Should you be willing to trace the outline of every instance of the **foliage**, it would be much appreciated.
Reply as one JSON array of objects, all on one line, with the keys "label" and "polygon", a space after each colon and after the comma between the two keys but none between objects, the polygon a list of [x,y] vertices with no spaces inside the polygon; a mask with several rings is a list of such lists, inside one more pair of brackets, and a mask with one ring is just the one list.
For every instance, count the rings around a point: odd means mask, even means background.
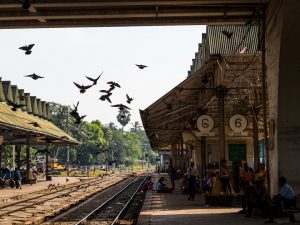
[{"label": "foliage", "polygon": [[124,110],[119,110],[119,114],[117,116],[117,120],[122,126],[122,131],[124,128],[130,121],[131,114],[130,113],[127,109],[122,109]]},{"label": "foliage", "polygon": [[[71,146],[69,152],[70,163],[79,163],[84,165],[91,164],[95,164],[104,165],[108,162],[115,162],[116,167],[123,165],[130,165],[135,163],[139,160],[143,158],[146,153],[149,155],[149,161],[154,164],[155,162],[156,153],[153,153],[148,141],[148,139],[139,122],[138,121],[131,123],[132,127],[127,131],[122,130],[130,121],[130,112],[127,110],[120,111],[118,116],[125,115],[124,118],[119,117],[118,122],[122,125],[122,129],[120,129],[112,122],[104,126],[99,120],[97,120],[90,122],[84,122],[79,125],[76,125],[73,118],[68,114],[72,110],[70,107],[57,104],[53,104],[51,108],[52,112],[52,120],[57,126],[66,131],[72,136],[82,143],[78,146]],[[67,155],[67,147],[52,146],[50,149],[51,155],[57,157],[60,163],[66,163]]]}]

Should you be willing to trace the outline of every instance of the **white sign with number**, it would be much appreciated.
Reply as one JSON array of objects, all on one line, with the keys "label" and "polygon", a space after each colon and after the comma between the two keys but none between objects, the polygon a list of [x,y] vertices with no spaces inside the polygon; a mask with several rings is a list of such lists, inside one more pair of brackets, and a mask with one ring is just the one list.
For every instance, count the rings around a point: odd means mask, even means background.
[{"label": "white sign with number", "polygon": [[229,135],[236,136],[243,136],[248,135],[248,132],[244,132],[245,129],[247,128],[248,122],[245,116],[244,116],[240,114],[235,114],[237,115],[233,115],[229,120],[229,125],[232,131],[232,132],[229,133]]},{"label": "white sign with number", "polygon": [[200,132],[200,135],[203,136],[214,136],[214,133],[210,131],[214,128],[214,121],[212,117],[208,115],[201,115],[197,120],[197,127]]}]

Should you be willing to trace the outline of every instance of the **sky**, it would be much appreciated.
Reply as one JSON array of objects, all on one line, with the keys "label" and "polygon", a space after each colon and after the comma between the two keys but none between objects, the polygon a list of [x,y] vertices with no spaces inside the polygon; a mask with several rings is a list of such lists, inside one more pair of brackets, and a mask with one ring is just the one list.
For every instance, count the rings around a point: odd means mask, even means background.
[{"label": "sky", "polygon": [[[0,75],[3,80],[11,80],[12,84],[45,101],[54,102],[71,106],[79,101],[78,111],[80,115],[87,115],[86,122],[98,119],[104,124],[111,122],[119,125],[116,118],[119,109],[110,106],[110,103],[98,100],[101,95],[100,90],[109,88],[108,81],[114,81],[120,84],[122,88],[114,90],[111,99],[113,104],[126,103],[131,109],[131,122],[140,121],[139,109],[145,109],[186,78],[190,66],[201,41],[202,34],[206,30],[205,26],[168,26],[166,27],[127,27],[99,28],[37,29],[0,30],[1,43],[0,52]],[[103,73],[97,85],[89,89],[84,94],[80,94],[73,82],[86,85],[92,84],[85,76],[97,78],[103,70]],[[23,51],[17,48],[34,43],[31,55],[25,55]],[[23,76],[34,73],[46,78],[35,80]],[[126,93],[135,100],[129,106],[126,102]],[[138,69],[134,64],[143,64],[149,66],[142,70]]]}]

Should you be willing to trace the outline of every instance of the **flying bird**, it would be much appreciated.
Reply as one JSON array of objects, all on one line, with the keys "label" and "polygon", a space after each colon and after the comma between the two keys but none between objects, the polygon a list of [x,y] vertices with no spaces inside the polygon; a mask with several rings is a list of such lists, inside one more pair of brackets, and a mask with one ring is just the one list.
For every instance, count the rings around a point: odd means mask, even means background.
[{"label": "flying bird", "polygon": [[80,93],[85,93],[86,90],[93,86],[94,85],[85,85],[87,86],[77,84],[76,82],[72,82],[80,89]]},{"label": "flying bird", "polygon": [[88,77],[87,75],[86,78],[94,83],[92,84],[95,85],[97,84],[97,82],[101,76],[103,72],[101,72],[101,73],[96,79]]},{"label": "flying bird", "polygon": [[105,94],[110,94],[111,92],[111,90],[101,90],[98,92],[107,93]]},{"label": "flying bird", "polygon": [[33,125],[34,127],[38,127],[41,128],[41,126],[36,122],[29,122],[31,123],[27,123]]},{"label": "flying bird", "polygon": [[11,107],[12,111],[17,111],[18,108],[21,108],[27,105],[21,104],[16,104],[13,102],[7,99],[6,102],[7,100],[8,106],[9,104],[12,108]]},{"label": "flying bird", "polygon": [[24,51],[25,51],[26,56],[27,55],[29,55],[33,52],[31,50],[35,44],[29,44],[31,45],[26,45],[19,48],[20,49]]},{"label": "flying bird", "polygon": [[73,117],[80,116],[78,114],[78,110],[79,100],[76,105],[76,107],[74,104],[74,108],[69,114]]},{"label": "flying bird", "polygon": [[125,105],[121,104],[117,104],[115,105],[111,105],[111,107],[117,107],[120,109],[118,110],[122,110],[121,111],[125,109],[129,109],[130,111],[130,108]]},{"label": "flying bird", "polygon": [[83,116],[81,116],[76,119],[75,124],[79,125],[80,124],[84,121],[81,121],[87,116],[85,115]]},{"label": "flying bird", "polygon": [[107,100],[108,102],[112,103],[110,97],[112,93],[109,94],[103,95],[102,95],[99,99],[103,101]]},{"label": "flying bird", "polygon": [[139,69],[143,69],[147,67],[148,67],[148,66],[141,64],[136,64],[136,65]]},{"label": "flying bird", "polygon": [[70,116],[74,116],[73,117],[76,121],[75,120],[75,124],[80,125],[78,124],[82,123],[83,118],[87,117],[85,116],[87,115],[82,116],[81,117],[77,111],[76,113]]},{"label": "flying bird", "polygon": [[234,32],[230,32],[223,30],[222,33],[229,39],[232,37],[233,33]]},{"label": "flying bird", "polygon": [[129,97],[128,93],[127,95],[126,93],[127,103],[130,104],[134,99],[133,98]]},{"label": "flying bird", "polygon": [[34,80],[40,79],[41,78],[45,78],[43,77],[38,75],[34,73],[33,74],[27,75],[25,75],[25,77],[29,77],[33,79]]},{"label": "flying bird", "polygon": [[110,85],[110,87],[109,91],[116,89],[114,88],[116,87],[121,88],[121,87],[118,83],[111,81],[110,81],[106,83]]}]

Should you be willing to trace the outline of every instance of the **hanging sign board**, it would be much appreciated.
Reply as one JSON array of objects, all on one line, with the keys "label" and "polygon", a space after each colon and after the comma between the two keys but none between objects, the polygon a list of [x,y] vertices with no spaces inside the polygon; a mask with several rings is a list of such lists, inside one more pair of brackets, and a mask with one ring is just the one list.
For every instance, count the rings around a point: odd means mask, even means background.
[{"label": "hanging sign board", "polygon": [[213,136],[215,135],[214,132],[210,132],[213,130],[214,126],[214,121],[212,117],[208,115],[201,115],[197,120],[197,127],[200,132],[200,136]]},{"label": "hanging sign board", "polygon": [[248,123],[246,117],[240,114],[237,114],[230,117],[229,122],[229,126],[232,131],[233,132],[229,132],[229,135],[232,136],[247,136],[248,134],[248,132],[245,132],[245,130],[247,127]]}]

